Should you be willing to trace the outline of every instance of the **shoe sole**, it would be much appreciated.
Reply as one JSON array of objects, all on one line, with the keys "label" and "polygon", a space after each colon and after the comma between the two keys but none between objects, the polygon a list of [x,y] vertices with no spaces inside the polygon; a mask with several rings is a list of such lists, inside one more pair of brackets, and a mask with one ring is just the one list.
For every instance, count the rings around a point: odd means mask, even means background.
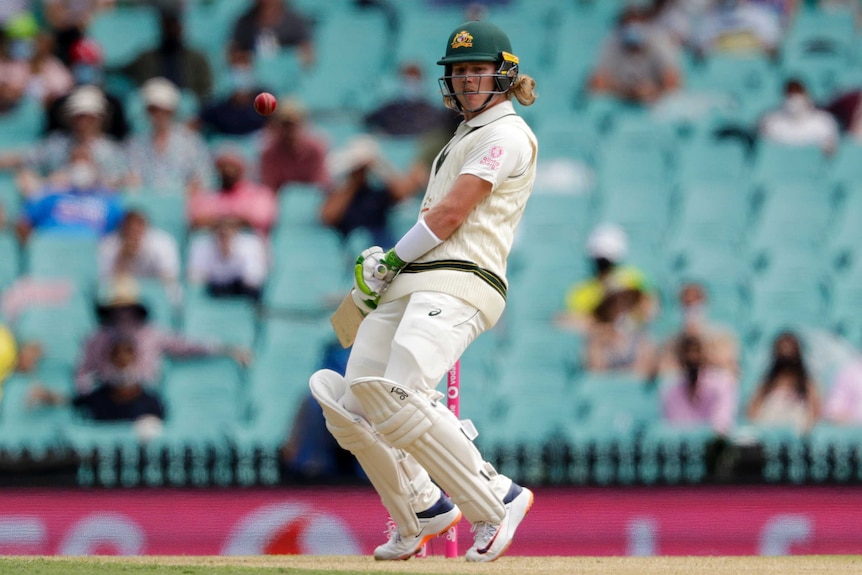
[{"label": "shoe sole", "polygon": [[463,517],[462,512],[459,511],[457,516],[447,527],[436,533],[430,533],[421,539],[419,545],[411,552],[397,558],[389,559],[379,559],[375,557],[375,560],[381,561],[394,560],[400,560],[404,561],[408,560],[419,553],[424,545],[432,539],[445,534],[450,529],[457,525]]},{"label": "shoe sole", "polygon": [[[491,562],[495,561],[505,554],[508,549],[514,540],[514,532],[512,536],[509,540],[498,554],[492,559],[485,561],[470,561],[473,562]],[[523,515],[518,523],[518,526],[516,526],[515,531],[517,528],[530,511],[532,506],[534,502],[534,494],[528,490],[530,497],[529,502],[524,511]]]}]

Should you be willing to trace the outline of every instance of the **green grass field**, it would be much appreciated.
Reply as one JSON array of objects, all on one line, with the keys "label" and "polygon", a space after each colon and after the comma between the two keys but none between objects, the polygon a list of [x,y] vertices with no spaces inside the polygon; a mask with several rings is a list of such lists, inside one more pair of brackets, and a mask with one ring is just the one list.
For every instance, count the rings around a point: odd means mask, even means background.
[{"label": "green grass field", "polygon": [[796,575],[819,573],[834,575],[857,575],[862,572],[862,556],[731,557],[504,557],[491,564],[467,564],[461,559],[445,559],[438,557],[380,564],[369,557],[270,556],[260,557],[97,557],[75,558],[47,557],[0,557],[0,574],[51,575],[268,575],[280,574],[297,575],[381,575],[393,573],[407,573],[414,575],[528,574],[533,575]]}]

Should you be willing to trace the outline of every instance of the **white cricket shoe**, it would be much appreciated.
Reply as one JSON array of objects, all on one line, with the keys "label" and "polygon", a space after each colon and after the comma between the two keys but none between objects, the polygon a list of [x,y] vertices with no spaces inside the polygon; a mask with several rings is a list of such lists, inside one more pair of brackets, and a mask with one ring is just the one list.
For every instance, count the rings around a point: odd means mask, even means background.
[{"label": "white cricket shoe", "polygon": [[375,549],[374,554],[375,560],[406,560],[417,554],[425,543],[437,536],[444,534],[449,529],[459,523],[463,515],[459,508],[445,495],[441,493],[441,497],[430,509],[416,514],[419,520],[420,530],[417,535],[409,537],[402,536],[394,522],[390,523],[388,532],[389,540]]},{"label": "white cricket shoe", "polygon": [[512,542],[516,529],[529,511],[533,503],[534,497],[531,491],[518,485],[513,482],[504,500],[506,514],[500,524],[493,524],[486,522],[477,522],[470,529],[475,532],[473,545],[466,553],[465,560],[473,562],[487,562],[494,561],[504,553]]}]

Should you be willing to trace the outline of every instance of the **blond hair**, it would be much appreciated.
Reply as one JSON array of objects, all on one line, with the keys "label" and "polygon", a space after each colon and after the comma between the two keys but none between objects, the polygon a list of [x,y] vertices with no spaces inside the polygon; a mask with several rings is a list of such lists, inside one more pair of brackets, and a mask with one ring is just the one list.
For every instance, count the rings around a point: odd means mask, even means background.
[{"label": "blond hair", "polygon": [[507,94],[510,99],[513,97],[517,99],[519,103],[525,106],[530,106],[535,102],[537,95],[535,92],[536,81],[530,76],[525,74],[520,74],[514,84],[510,89]]}]

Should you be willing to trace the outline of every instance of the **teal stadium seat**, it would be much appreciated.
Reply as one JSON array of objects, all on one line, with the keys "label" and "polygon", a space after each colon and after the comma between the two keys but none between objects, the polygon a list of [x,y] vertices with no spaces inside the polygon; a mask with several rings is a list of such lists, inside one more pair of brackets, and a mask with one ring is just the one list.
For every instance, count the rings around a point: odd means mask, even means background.
[{"label": "teal stadium seat", "polygon": [[825,181],[827,173],[827,161],[821,149],[816,146],[795,146],[764,140],[759,142],[754,160],[752,181],[755,185],[762,186],[789,184],[813,183]]},{"label": "teal stadium seat", "polygon": [[265,289],[264,302],[269,308],[303,314],[317,314],[336,307],[352,285],[351,269],[344,267],[345,257],[341,240],[337,233],[330,228],[305,226],[301,228],[280,227],[273,238],[273,253],[277,255],[272,273]]},{"label": "teal stadium seat", "polygon": [[23,151],[32,144],[36,143],[41,136],[46,119],[44,110],[38,99],[25,97],[12,109],[0,115],[0,152]]},{"label": "teal stadium seat", "polygon": [[279,213],[278,228],[294,229],[299,226],[305,226],[316,227],[321,225],[319,214],[326,193],[317,186],[310,184],[287,183],[278,192]]},{"label": "teal stadium seat", "polygon": [[81,293],[74,293],[67,302],[60,306],[48,305],[26,308],[17,319],[13,326],[18,341],[41,343],[45,355],[55,361],[71,366],[79,359],[85,340],[95,327],[95,320],[92,306]]},{"label": "teal stadium seat", "polygon": [[35,278],[67,278],[83,289],[92,288],[97,277],[97,252],[98,238],[89,235],[37,232],[29,238],[25,248],[25,273]]},{"label": "teal stadium seat", "polygon": [[236,297],[214,298],[203,293],[197,288],[189,288],[186,293],[183,309],[183,332],[191,339],[231,345],[252,349],[257,335],[257,323],[255,305],[246,298]]},{"label": "teal stadium seat", "polygon": [[[36,379],[26,374],[14,374],[3,383],[3,396],[0,402],[0,452],[8,457],[17,458],[28,456],[35,461],[43,461],[51,455],[61,456],[65,446],[61,433],[62,425],[71,418],[71,410],[66,406],[48,406],[30,407],[28,400],[31,387]],[[68,391],[51,386],[57,391]],[[50,385],[50,382],[42,381],[43,385]]]},{"label": "teal stadium seat", "polygon": [[97,12],[88,26],[87,32],[103,49],[105,66],[109,68],[119,67],[130,62],[142,51],[153,48],[158,44],[160,35],[157,9],[153,6],[145,5],[121,5]]},{"label": "teal stadium seat", "polygon": [[131,210],[133,209],[143,211],[152,226],[168,233],[177,241],[178,246],[182,247],[186,242],[188,229],[185,192],[181,190],[145,189],[137,189],[124,194],[123,201],[126,209]]},{"label": "teal stadium seat", "polygon": [[20,252],[18,242],[14,235],[8,232],[0,231],[0,292],[12,284],[18,277],[20,273]]}]

